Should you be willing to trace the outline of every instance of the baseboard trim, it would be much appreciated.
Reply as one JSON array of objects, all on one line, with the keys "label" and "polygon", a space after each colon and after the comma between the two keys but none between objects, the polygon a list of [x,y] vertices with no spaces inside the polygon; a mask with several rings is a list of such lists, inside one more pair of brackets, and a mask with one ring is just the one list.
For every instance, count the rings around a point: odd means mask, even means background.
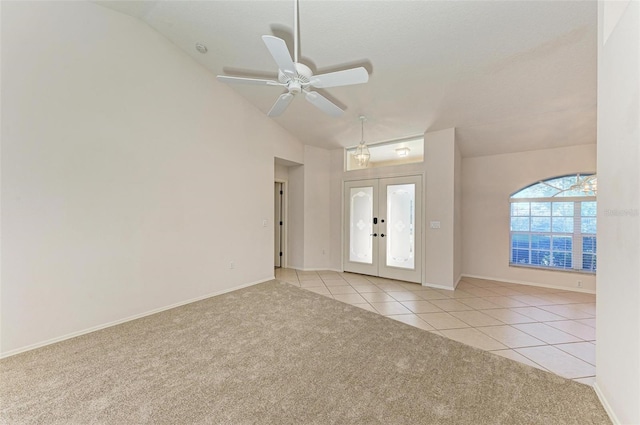
[{"label": "baseboard trim", "polygon": [[594,294],[596,293],[596,291],[582,288],[574,288],[563,286],[543,284],[541,283],[498,278],[485,276],[474,275],[466,274],[462,274],[461,278],[467,277],[480,279],[491,280],[501,282],[511,283],[525,285],[541,287],[553,289],[557,289],[575,292]]},{"label": "baseboard trim", "polygon": [[455,288],[447,286],[425,282],[421,285],[424,286],[437,289],[443,289],[447,290],[454,291]]},{"label": "baseboard trim", "polygon": [[288,268],[291,269],[299,271],[328,271],[339,272],[339,273],[343,272],[342,270],[327,268],[305,268],[292,267]]},{"label": "baseboard trim", "polygon": [[273,280],[276,278],[270,277],[264,279],[240,285],[194,298],[151,310],[138,314],[114,321],[99,325],[79,331],[74,332],[58,337],[2,353],[0,353],[0,359],[9,357],[56,343],[83,335],[114,326],[158,313],[212,297]]},{"label": "baseboard trim", "polygon": [[458,285],[460,281],[461,280],[463,275],[461,273],[457,278],[453,286],[454,288],[455,289]]},{"label": "baseboard trim", "polygon": [[597,396],[606,412],[614,425],[621,425],[622,423],[617,417],[614,412],[611,406],[607,400],[596,382],[593,387]]}]

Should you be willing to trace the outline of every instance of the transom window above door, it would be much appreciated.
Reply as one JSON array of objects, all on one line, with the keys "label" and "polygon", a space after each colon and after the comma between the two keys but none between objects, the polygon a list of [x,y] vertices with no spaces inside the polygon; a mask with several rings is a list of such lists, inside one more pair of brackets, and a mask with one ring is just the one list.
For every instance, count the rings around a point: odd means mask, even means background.
[{"label": "transom window above door", "polygon": [[368,145],[370,159],[366,165],[359,164],[355,157],[357,147],[345,149],[345,167],[346,171],[358,170],[368,168],[374,168],[421,162],[424,160],[424,136],[410,138]]},{"label": "transom window above door", "polygon": [[596,273],[596,231],[597,223],[596,210],[597,178],[595,174],[574,174],[537,182],[518,191],[510,197],[510,265],[535,267],[592,273]]}]

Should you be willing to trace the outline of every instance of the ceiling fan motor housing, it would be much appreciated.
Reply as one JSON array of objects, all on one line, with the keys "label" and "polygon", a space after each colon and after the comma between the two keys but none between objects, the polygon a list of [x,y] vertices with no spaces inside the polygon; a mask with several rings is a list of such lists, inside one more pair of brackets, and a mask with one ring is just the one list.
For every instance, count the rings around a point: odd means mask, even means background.
[{"label": "ceiling fan motor housing", "polygon": [[288,89],[289,93],[296,94],[301,93],[303,86],[304,86],[309,84],[313,75],[311,69],[307,66],[303,64],[299,63],[294,63],[297,75],[290,74],[279,70],[278,75],[278,79],[281,83],[286,84]]}]

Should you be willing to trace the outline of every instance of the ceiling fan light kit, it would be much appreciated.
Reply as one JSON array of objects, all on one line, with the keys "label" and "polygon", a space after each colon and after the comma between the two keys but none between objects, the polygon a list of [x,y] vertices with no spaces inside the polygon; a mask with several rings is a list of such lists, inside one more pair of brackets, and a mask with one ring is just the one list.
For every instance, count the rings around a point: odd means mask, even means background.
[{"label": "ceiling fan light kit", "polygon": [[298,62],[298,1],[294,0],[294,60],[291,56],[284,40],[270,35],[263,35],[262,39],[278,67],[278,80],[271,80],[218,75],[217,79],[226,83],[236,83],[260,85],[280,86],[285,88],[287,92],[281,94],[267,115],[272,117],[281,115],[292,101],[295,95],[303,93],[307,101],[328,115],[338,117],[342,115],[344,111],[334,103],[318,92],[310,89],[315,88],[326,88],[366,83],[369,76],[365,68],[361,67],[314,76],[312,70],[307,66]]}]

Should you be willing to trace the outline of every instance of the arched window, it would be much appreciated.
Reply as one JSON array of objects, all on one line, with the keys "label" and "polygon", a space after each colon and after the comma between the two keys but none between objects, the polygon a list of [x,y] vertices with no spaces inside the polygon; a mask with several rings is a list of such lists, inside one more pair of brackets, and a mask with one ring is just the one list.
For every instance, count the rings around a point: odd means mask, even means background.
[{"label": "arched window", "polygon": [[595,174],[584,175],[576,174],[540,181],[520,190],[510,197],[510,265],[548,268],[568,271],[572,270],[596,273],[596,206],[597,178]]}]

